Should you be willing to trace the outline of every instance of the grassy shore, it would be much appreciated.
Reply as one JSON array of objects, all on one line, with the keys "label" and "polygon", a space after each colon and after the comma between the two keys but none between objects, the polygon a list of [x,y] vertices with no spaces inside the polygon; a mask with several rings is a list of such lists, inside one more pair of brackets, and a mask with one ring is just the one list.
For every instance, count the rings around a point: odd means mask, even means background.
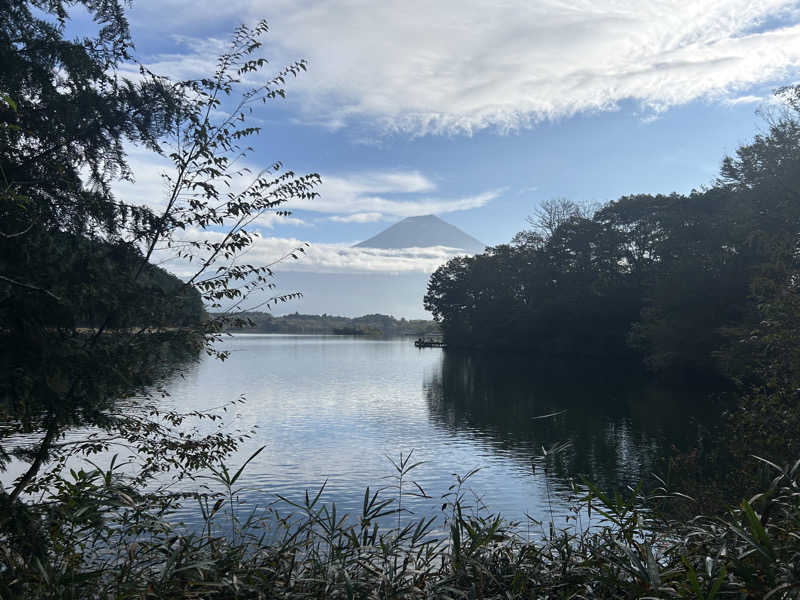
[{"label": "grassy shore", "polygon": [[[659,517],[655,508],[666,502],[692,502],[663,488],[608,496],[589,484],[575,490],[575,526],[560,530],[545,522],[536,527],[540,534],[531,539],[499,515],[475,511],[466,505],[462,487],[469,475],[457,478],[447,496],[429,500],[442,507],[441,519],[402,520],[402,503],[410,488],[410,462],[398,464],[397,480],[406,484],[376,493],[366,489],[361,514],[346,516],[320,501],[321,494],[307,494],[302,503],[282,500],[264,512],[242,516],[237,506],[241,470],[213,469],[219,493],[179,497],[160,494],[141,495],[129,488],[115,469],[74,472],[55,483],[50,498],[35,509],[3,514],[16,523],[15,533],[0,541],[0,598],[298,598],[796,598],[800,596],[800,461],[788,467],[767,466],[775,475],[768,489],[716,517],[702,515],[678,523]],[[176,522],[173,511],[177,504],[198,503],[203,523],[190,531]],[[577,520],[577,514],[592,515],[591,528]]]}]

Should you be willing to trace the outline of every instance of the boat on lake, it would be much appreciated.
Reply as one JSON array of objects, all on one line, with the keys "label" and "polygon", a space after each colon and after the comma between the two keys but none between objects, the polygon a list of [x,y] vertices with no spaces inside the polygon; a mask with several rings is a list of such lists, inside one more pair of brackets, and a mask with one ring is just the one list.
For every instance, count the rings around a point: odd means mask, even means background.
[{"label": "boat on lake", "polygon": [[441,348],[445,348],[446,346],[445,342],[440,339],[422,338],[418,338],[414,343],[415,347],[419,348],[436,347]]}]

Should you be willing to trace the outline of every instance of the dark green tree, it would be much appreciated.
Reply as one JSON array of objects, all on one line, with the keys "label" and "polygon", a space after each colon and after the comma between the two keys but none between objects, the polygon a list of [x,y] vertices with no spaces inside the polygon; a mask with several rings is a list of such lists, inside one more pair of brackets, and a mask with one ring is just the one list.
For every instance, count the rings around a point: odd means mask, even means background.
[{"label": "dark green tree", "polygon": [[[787,109],[771,119],[767,131],[723,161],[720,177],[712,187],[687,194],[625,196],[602,207],[592,215],[568,200],[558,199],[544,203],[528,220],[530,227],[515,236],[510,247],[498,247],[478,256],[453,260],[432,275],[425,304],[441,324],[449,345],[468,347],[509,347],[547,355],[596,356],[624,355],[630,347],[655,373],[670,374],[726,375],[740,381],[760,379],[762,370],[753,368],[753,350],[741,341],[753,338],[764,324],[775,320],[766,313],[791,314],[791,291],[796,280],[797,237],[800,232],[800,143],[798,88],[780,90]],[[793,331],[792,323],[784,323],[784,330]]]},{"label": "dark green tree", "polygon": [[[123,3],[113,0],[79,2],[96,20],[96,35],[74,40],[64,39],[71,3],[6,0],[0,2],[0,198],[0,327],[2,367],[0,377],[0,467],[12,456],[29,461],[29,468],[3,495],[7,505],[48,479],[37,481],[46,463],[63,461],[71,452],[97,452],[119,441],[145,454],[143,476],[166,466],[178,467],[177,476],[233,449],[236,432],[186,440],[172,433],[185,417],[161,412],[144,400],[137,410],[116,411],[116,399],[145,393],[164,374],[174,356],[194,356],[202,349],[212,353],[224,323],[205,314],[204,305],[236,311],[252,293],[262,292],[260,303],[288,299],[262,296],[272,288],[272,265],[245,264],[240,257],[254,243],[253,222],[266,211],[277,211],[288,199],[315,197],[318,174],[296,175],[277,162],[254,174],[238,167],[250,151],[246,141],[260,132],[246,120],[255,105],[283,96],[286,77],[306,69],[303,61],[289,65],[260,86],[248,87],[242,82],[258,74],[267,63],[259,53],[266,24],[239,28],[213,74],[206,79],[174,82],[143,69],[136,83],[119,76],[119,67],[131,58],[131,44]],[[128,203],[112,194],[112,181],[133,177],[125,158],[125,144],[136,144],[171,158],[175,170],[167,176],[166,201],[147,197]],[[66,429],[76,426],[98,427],[106,433],[80,444],[64,445],[58,440]],[[155,260],[181,265],[188,274],[181,281],[154,265]],[[32,447],[15,443],[17,433],[38,433],[41,441]],[[302,247],[275,259],[298,258]]]}]

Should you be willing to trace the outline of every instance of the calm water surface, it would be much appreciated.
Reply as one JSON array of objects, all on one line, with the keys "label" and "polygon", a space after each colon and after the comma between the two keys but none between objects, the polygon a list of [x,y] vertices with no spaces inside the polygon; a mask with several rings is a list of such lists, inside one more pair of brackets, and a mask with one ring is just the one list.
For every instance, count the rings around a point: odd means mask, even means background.
[{"label": "calm water surface", "polygon": [[[433,500],[407,499],[403,502],[418,515],[438,515],[442,496],[455,481],[455,474],[481,469],[469,482],[469,499],[517,520],[527,514],[547,521],[552,512],[558,521],[566,514],[569,478],[587,477],[606,486],[623,485],[661,468],[658,457],[666,455],[673,444],[682,449],[692,448],[711,415],[701,412],[706,404],[683,392],[665,389],[614,366],[573,365],[562,369],[539,365],[532,358],[507,356],[462,356],[438,349],[416,349],[410,339],[380,340],[327,336],[237,335],[223,343],[231,357],[224,362],[206,358],[169,383],[170,398],[163,402],[180,410],[204,410],[244,396],[246,401],[227,414],[227,426],[257,430],[231,461],[235,467],[262,445],[266,448],[244,471],[242,502],[252,506],[267,506],[279,494],[296,500],[327,482],[323,498],[345,512],[358,513],[366,485],[373,489],[390,484],[393,467],[387,458],[414,451],[415,460],[425,461],[412,472],[413,478]],[[542,450],[563,442],[572,444],[543,469]],[[537,418],[552,413],[561,413],[546,419]],[[194,518],[188,508],[184,518]]]}]

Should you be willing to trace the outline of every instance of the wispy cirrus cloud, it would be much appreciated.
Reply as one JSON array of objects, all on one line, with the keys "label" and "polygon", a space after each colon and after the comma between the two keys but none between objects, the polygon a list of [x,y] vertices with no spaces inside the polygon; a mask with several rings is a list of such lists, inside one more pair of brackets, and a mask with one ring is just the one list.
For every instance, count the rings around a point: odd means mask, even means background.
[{"label": "wispy cirrus cloud", "polygon": [[785,102],[783,98],[770,90],[759,93],[753,93],[730,97],[725,99],[724,103],[730,106],[743,105],[752,105],[767,108],[785,107]]},{"label": "wispy cirrus cloud", "polygon": [[321,176],[323,181],[319,189],[320,197],[309,200],[299,200],[288,203],[289,208],[338,215],[329,219],[338,222],[372,222],[389,217],[404,217],[428,214],[442,214],[482,207],[502,195],[503,189],[490,190],[470,195],[451,198],[436,194],[437,185],[418,171],[390,171]]},{"label": "wispy cirrus cloud", "polygon": [[644,0],[621,3],[616,0],[588,0],[566,3],[556,0],[489,3],[463,1],[378,3],[362,0],[324,3],[300,2],[275,24],[275,35],[286,48],[310,57],[314,66],[312,76],[300,82],[310,114],[328,113],[334,120],[370,119],[381,128],[414,134],[469,133],[488,127],[509,130],[586,111],[613,110],[624,100],[633,100],[655,113],[699,98],[723,99],[756,84],[783,79],[800,66],[800,28],[794,2],[783,0],[715,0],[707,3],[678,0]]},{"label": "wispy cirrus cloud", "polygon": [[369,212],[365,213],[357,213],[342,216],[338,215],[328,217],[328,220],[339,223],[367,223],[376,222],[384,219],[384,215],[379,212]]},{"label": "wispy cirrus cloud", "polygon": [[[330,215],[325,219],[340,223],[365,223],[402,216],[449,212],[482,206],[500,193],[489,192],[471,197],[448,199],[430,199],[428,193],[436,191],[436,184],[418,171],[371,171],[341,176],[325,176],[321,197],[292,207]],[[454,256],[465,253],[461,250],[444,247],[390,249],[352,248],[356,240],[339,243],[316,243],[306,246],[304,240],[261,235],[256,237],[254,243],[242,260],[255,265],[271,264],[280,257],[289,257],[281,262],[280,270],[322,273],[429,273]],[[168,190],[161,174],[170,171],[171,164],[167,159],[146,151],[134,148],[129,151],[129,159],[135,178],[134,182],[116,182],[115,191],[125,202],[147,205],[157,211],[166,208]],[[281,225],[309,226],[308,222],[294,216],[282,216],[266,212],[255,220],[255,225],[268,230]],[[170,259],[169,251],[165,249],[155,257],[156,261],[181,276],[190,276],[197,264]],[[225,234],[221,231],[190,229],[177,235],[182,240],[219,240]],[[303,248],[296,261],[290,257],[295,248]],[[393,199],[382,197],[389,194]]]},{"label": "wispy cirrus cloud", "polygon": [[749,94],[745,95],[739,96],[729,98],[725,100],[725,103],[730,105],[751,104],[759,104],[765,102],[766,98],[765,97]]},{"label": "wispy cirrus cloud", "polygon": [[[800,14],[793,0],[641,0],[633,3],[614,0],[541,1],[514,0],[498,3],[459,0],[388,2],[365,0],[333,0],[323,3],[307,0],[276,0],[266,15],[261,2],[242,0],[230,3],[205,3],[202,10],[187,0],[169,0],[172,10],[188,23],[219,18],[254,20],[265,15],[273,24],[269,49],[278,64],[300,56],[311,60],[311,72],[291,85],[301,102],[304,119],[337,127],[365,123],[384,131],[403,131],[413,135],[467,133],[490,127],[504,131],[587,111],[615,110],[624,100],[634,100],[647,110],[658,112],[700,98],[714,100],[748,96],[747,90],[754,85],[780,82],[797,73],[800,66]],[[208,59],[207,49],[196,51],[197,41],[183,40],[187,50],[185,60],[175,55],[153,56],[154,65],[191,71],[194,60]],[[136,13],[138,20],[158,26],[164,10],[143,9]]]},{"label": "wispy cirrus cloud", "polygon": [[[148,150],[135,147],[128,147],[128,162],[133,174],[133,181],[117,180],[114,184],[114,193],[128,204],[148,206],[157,212],[163,211],[167,206],[170,190],[163,175],[173,173],[175,169],[174,165],[166,158]],[[268,229],[273,229],[276,225],[311,226],[311,224],[298,217],[289,215],[281,215],[274,212],[265,212],[255,218],[254,222],[257,226]],[[233,180],[231,189],[235,190],[240,189],[250,181],[251,177],[240,177]],[[222,182],[218,182],[218,186],[227,188]]]},{"label": "wispy cirrus cloud", "polygon": [[[318,197],[313,199],[293,200],[281,206],[281,210],[299,210],[330,215],[327,219],[337,223],[367,223],[425,214],[442,214],[482,207],[502,194],[502,189],[451,198],[438,196],[436,183],[417,170],[388,170],[338,174],[323,174]],[[169,191],[162,175],[175,169],[170,161],[147,150],[130,148],[129,161],[135,181],[118,181],[114,190],[128,203],[146,205],[158,210],[166,207]],[[308,222],[295,215],[283,216],[268,212],[258,217],[254,224],[270,229],[277,225],[310,226]],[[231,183],[231,190],[242,189],[251,180],[250,176],[235,178]],[[258,172],[257,167],[251,166],[251,172]]]}]

